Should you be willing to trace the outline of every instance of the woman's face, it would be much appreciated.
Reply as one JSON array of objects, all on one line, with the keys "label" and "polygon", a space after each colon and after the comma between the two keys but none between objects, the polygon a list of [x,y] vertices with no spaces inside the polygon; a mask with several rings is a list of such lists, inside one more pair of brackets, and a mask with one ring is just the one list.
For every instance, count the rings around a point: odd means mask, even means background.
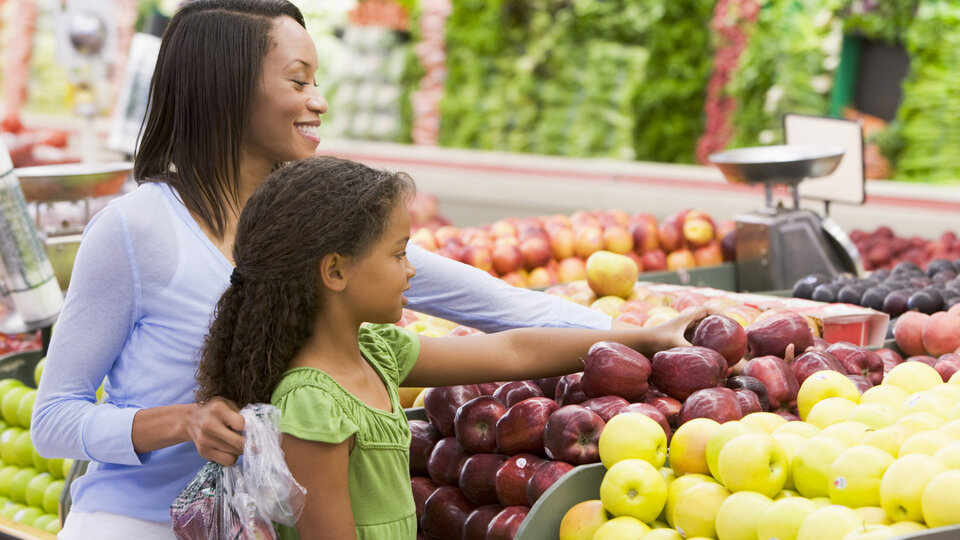
[{"label": "woman's face", "polygon": [[271,36],[272,45],[263,60],[261,80],[254,95],[249,122],[244,139],[244,160],[262,161],[269,167],[274,163],[299,159],[313,155],[319,142],[320,116],[327,111],[327,103],[317,90],[314,77],[318,66],[318,60],[314,43],[303,27],[289,17],[281,17],[275,25]]}]

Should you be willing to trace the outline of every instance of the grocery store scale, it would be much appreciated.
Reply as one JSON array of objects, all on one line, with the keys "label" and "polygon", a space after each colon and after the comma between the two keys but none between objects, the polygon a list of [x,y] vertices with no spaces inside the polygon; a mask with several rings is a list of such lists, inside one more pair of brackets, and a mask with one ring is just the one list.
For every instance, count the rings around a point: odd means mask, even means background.
[{"label": "grocery store scale", "polygon": [[[734,215],[737,227],[735,248],[738,288],[742,291],[769,291],[791,289],[799,278],[815,273],[833,276],[844,273],[862,275],[863,269],[858,250],[842,228],[827,215],[831,201],[861,204],[865,200],[861,127],[858,122],[836,119],[787,114],[784,121],[787,144],[729,150],[709,155],[709,161],[718,167],[730,183],[764,186],[765,206],[752,212]],[[800,207],[800,198],[822,200],[825,206],[823,214]],[[775,186],[786,186],[793,205],[773,202]]]}]

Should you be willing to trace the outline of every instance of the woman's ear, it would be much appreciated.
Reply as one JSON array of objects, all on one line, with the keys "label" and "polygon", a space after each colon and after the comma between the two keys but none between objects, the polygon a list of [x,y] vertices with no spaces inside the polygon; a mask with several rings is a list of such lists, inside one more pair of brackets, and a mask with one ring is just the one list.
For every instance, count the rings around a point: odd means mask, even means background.
[{"label": "woman's ear", "polygon": [[338,253],[326,254],[321,260],[320,265],[320,278],[323,286],[330,290],[339,292],[345,288],[347,283],[346,274],[346,259]]}]

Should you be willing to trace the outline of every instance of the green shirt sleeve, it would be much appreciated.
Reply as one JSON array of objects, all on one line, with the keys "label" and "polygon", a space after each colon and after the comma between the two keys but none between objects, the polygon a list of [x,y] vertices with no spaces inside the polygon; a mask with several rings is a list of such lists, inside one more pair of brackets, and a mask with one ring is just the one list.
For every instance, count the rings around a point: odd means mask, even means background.
[{"label": "green shirt sleeve", "polygon": [[[280,431],[302,439],[333,444],[338,444],[346,440],[358,431],[358,427],[345,413],[344,408],[335,395],[320,386],[311,384],[309,380],[302,380],[301,384],[275,399],[274,403],[281,411]],[[309,375],[303,379],[310,379]]]},{"label": "green shirt sleeve", "polygon": [[392,324],[372,324],[361,327],[360,338],[361,348],[380,349],[381,354],[371,355],[381,359],[393,359],[394,365],[387,365],[381,364],[397,386],[401,385],[415,365],[420,353],[420,343],[419,336],[415,333]]}]

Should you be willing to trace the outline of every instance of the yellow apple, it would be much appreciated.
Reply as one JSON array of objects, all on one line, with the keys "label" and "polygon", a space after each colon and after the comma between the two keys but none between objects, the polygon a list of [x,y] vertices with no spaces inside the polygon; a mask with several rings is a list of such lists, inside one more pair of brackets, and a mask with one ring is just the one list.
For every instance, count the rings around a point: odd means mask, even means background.
[{"label": "yellow apple", "polygon": [[729,495],[719,507],[715,520],[715,525],[717,536],[720,540],[735,539],[751,540],[757,538],[757,525],[760,514],[773,504],[773,500],[762,494],[750,491],[742,491]]},{"label": "yellow apple", "polygon": [[719,471],[719,456],[722,449],[728,442],[741,435],[749,433],[764,433],[761,429],[752,425],[737,421],[729,421],[720,425],[712,434],[707,442],[705,453],[707,465],[711,475],[721,483],[725,483]]},{"label": "yellow apple", "polygon": [[834,424],[844,421],[852,409],[857,406],[857,402],[841,397],[829,397],[819,402],[815,403],[807,413],[803,420],[823,429]]},{"label": "yellow apple", "polygon": [[942,384],[932,388],[930,391],[941,395],[947,398],[951,403],[951,407],[960,401],[960,384]]},{"label": "yellow apple", "polygon": [[787,419],[775,413],[765,412],[754,412],[746,415],[740,419],[740,422],[747,423],[764,431],[770,435],[778,428],[787,423]]},{"label": "yellow apple", "polygon": [[783,489],[789,466],[789,460],[786,452],[778,441],[766,432],[743,434],[732,439],[723,446],[718,459],[718,466],[721,480],[730,492],[753,491],[772,498]]},{"label": "yellow apple", "polygon": [[957,375],[957,373],[954,373],[950,378],[947,383],[956,384],[960,384],[960,375]]},{"label": "yellow apple", "polygon": [[938,475],[930,481],[925,489],[921,498],[921,504],[922,512],[926,525],[932,528],[956,524],[960,524],[960,499],[957,495],[960,491],[960,470],[949,470]]},{"label": "yellow apple", "polygon": [[657,470],[666,462],[667,445],[665,432],[658,422],[643,414],[634,412],[617,414],[607,422],[601,433],[598,444],[599,456],[603,464],[608,470],[617,462],[626,459],[637,458],[645,460]]},{"label": "yellow apple", "polygon": [[863,423],[873,429],[879,429],[888,426],[898,419],[903,414],[900,410],[890,405],[882,403],[861,403],[852,409],[845,419],[848,421],[854,421]]},{"label": "yellow apple", "polygon": [[814,405],[828,398],[835,397],[845,398],[855,404],[859,402],[860,393],[855,384],[846,375],[830,370],[824,370],[813,373],[800,386],[797,397],[797,406],[800,418],[806,420],[809,412]]},{"label": "yellow apple", "polygon": [[667,496],[667,486],[658,469],[643,459],[625,459],[615,463],[606,472],[600,486],[600,498],[606,510],[615,516],[631,516],[645,522],[652,521],[659,516],[665,505]]},{"label": "yellow apple", "polygon": [[777,494],[773,498],[774,501],[779,500],[785,498],[797,498],[802,496],[799,493],[791,489],[783,489]]},{"label": "yellow apple", "polygon": [[885,510],[879,506],[865,506],[854,509],[862,517],[865,524],[871,524],[888,525],[892,523],[892,521]]},{"label": "yellow apple", "polygon": [[814,502],[808,499],[800,497],[790,497],[777,500],[760,513],[757,523],[757,540],[795,540],[797,532],[806,517],[818,508]]},{"label": "yellow apple", "polygon": [[960,438],[960,420],[950,420],[938,428],[941,431],[949,434],[955,437]]},{"label": "yellow apple", "polygon": [[671,528],[655,528],[644,536],[644,540],[684,540],[680,533]]},{"label": "yellow apple", "polygon": [[608,520],[608,515],[599,498],[580,502],[571,507],[564,515],[561,521],[559,529],[559,540],[591,540],[599,527]]},{"label": "yellow apple", "polygon": [[796,540],[841,540],[849,533],[862,525],[862,518],[853,509],[835,504],[816,509],[807,516],[797,532]]},{"label": "yellow apple", "polygon": [[890,384],[886,385],[883,384],[867,389],[859,399],[859,404],[880,403],[888,405],[900,410],[903,404],[909,396],[908,392],[898,386]]},{"label": "yellow apple", "polygon": [[948,469],[939,461],[930,456],[922,454],[911,454],[896,459],[888,468],[882,477],[880,486],[881,506],[892,521],[919,521],[923,519],[921,504],[921,498],[925,488],[934,477]]},{"label": "yellow apple", "polygon": [[929,528],[924,524],[912,521],[902,521],[900,522],[896,522],[888,526],[897,534],[902,535],[923,531]]},{"label": "yellow apple", "polygon": [[902,405],[903,414],[908,414],[916,412],[928,412],[942,416],[945,418],[953,404],[950,399],[939,393],[929,390],[912,393]]},{"label": "yellow apple", "polygon": [[636,263],[630,257],[604,250],[599,250],[588,256],[586,264],[587,280],[590,287],[598,296],[618,296],[625,299],[630,295],[639,275],[639,269]]},{"label": "yellow apple", "polygon": [[958,440],[958,439],[947,433],[937,430],[928,430],[909,436],[900,447],[899,454],[901,456],[918,453],[932,456],[943,447]]},{"label": "yellow apple", "polygon": [[938,372],[931,366],[921,362],[912,361],[899,364],[892,369],[885,375],[881,384],[898,386],[909,394],[924,390],[928,390],[942,383],[942,379]]},{"label": "yellow apple", "polygon": [[414,408],[420,407],[424,407],[425,394],[428,388],[424,388],[421,392],[418,393],[411,406]]},{"label": "yellow apple", "polygon": [[949,469],[960,469],[960,441],[954,441],[941,448],[935,453],[933,457],[942,463]]},{"label": "yellow apple", "polygon": [[610,520],[600,526],[593,537],[593,540],[639,540],[646,537],[647,533],[651,530],[649,526],[634,517],[626,516],[620,516]]},{"label": "yellow apple", "polygon": [[618,317],[621,313],[619,307],[625,303],[624,299],[617,296],[608,295],[599,297],[590,304],[590,308],[601,312],[614,318]]},{"label": "yellow apple", "polygon": [[919,432],[937,429],[946,423],[946,420],[942,417],[929,412],[917,412],[903,415],[893,423],[903,428],[908,437]]},{"label": "yellow apple", "polygon": [[727,489],[719,484],[707,482],[702,482],[689,487],[681,493],[673,510],[674,527],[686,538],[701,536],[712,538],[716,538],[715,520],[720,507],[730,493]]},{"label": "yellow apple", "polygon": [[956,403],[950,410],[947,415],[947,420],[955,420],[960,419],[960,403]]},{"label": "yellow apple", "polygon": [[807,439],[802,436],[795,433],[775,433],[772,436],[779,442],[785,451],[788,459],[787,475],[783,486],[785,490],[793,490],[795,487],[793,482],[790,464],[796,451]]},{"label": "yellow apple", "polygon": [[876,447],[888,452],[894,457],[898,457],[900,448],[903,443],[906,439],[906,433],[900,426],[894,425],[890,425],[868,433],[861,439],[860,444],[864,444]]},{"label": "yellow apple", "polygon": [[881,524],[864,524],[847,533],[842,540],[884,540],[896,536],[896,532],[890,529],[889,525]]},{"label": "yellow apple", "polygon": [[789,421],[774,430],[773,434],[775,435],[779,433],[791,433],[799,435],[807,439],[808,439],[821,433],[821,429],[807,422],[799,421],[793,420],[795,421]]},{"label": "yellow apple", "polygon": [[424,389],[420,387],[399,387],[398,390],[401,407],[406,408],[414,407],[412,406],[417,397]]},{"label": "yellow apple", "polygon": [[679,477],[668,486],[667,498],[664,508],[664,512],[666,520],[671,527],[675,527],[674,516],[674,510],[677,504],[679,498],[685,490],[697,484],[706,482],[717,484],[716,480],[709,476],[703,474],[691,473]]},{"label": "yellow apple", "polygon": [[710,437],[720,426],[717,421],[707,418],[695,418],[680,425],[674,433],[669,444],[670,466],[677,475],[683,475],[692,473],[707,474],[709,470],[705,454],[707,444]]},{"label": "yellow apple", "polygon": [[828,485],[832,477],[829,476],[830,467],[835,459],[845,450],[851,446],[847,443],[836,438],[819,435],[809,439],[797,448],[791,463],[791,474],[796,490],[805,497],[819,497],[828,495]]},{"label": "yellow apple", "polygon": [[828,491],[830,499],[836,503],[852,508],[864,506],[880,506],[880,481],[885,471],[894,460],[893,456],[877,447],[866,445],[857,445],[844,450],[834,461],[830,468],[830,480]]},{"label": "yellow apple", "polygon": [[821,431],[821,436],[825,436],[837,438],[843,440],[851,445],[858,444],[872,429],[862,422],[848,421],[843,421],[838,423],[828,426]]}]

